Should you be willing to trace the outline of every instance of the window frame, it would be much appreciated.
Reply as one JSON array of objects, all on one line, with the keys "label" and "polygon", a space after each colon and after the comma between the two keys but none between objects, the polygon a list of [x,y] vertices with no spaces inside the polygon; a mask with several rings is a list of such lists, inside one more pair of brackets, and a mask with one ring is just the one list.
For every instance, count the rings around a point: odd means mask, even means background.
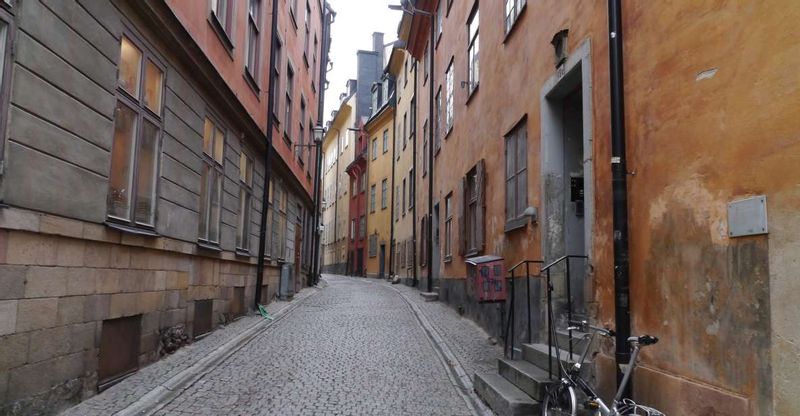
[{"label": "window frame", "polygon": [[290,146],[293,142],[292,135],[292,118],[294,98],[294,83],[296,72],[291,62],[287,62],[286,82],[285,91],[284,129],[283,134],[285,140]]},{"label": "window frame", "polygon": [[441,147],[442,135],[442,87],[440,86],[435,96],[435,112],[434,116],[436,117],[434,128],[434,156],[437,156]]},{"label": "window frame", "polygon": [[[227,142],[228,130],[220,123],[218,118],[208,112],[204,119],[204,126],[206,120],[211,122],[214,127],[214,132],[218,131],[222,131],[222,153],[221,160],[217,161],[213,154],[209,155],[203,150],[201,153],[201,161],[204,168],[200,175],[201,181],[200,206],[197,214],[200,216],[206,215],[205,232],[203,232],[202,226],[202,222],[198,220],[198,243],[204,246],[219,247],[221,242],[221,223],[223,207],[223,201],[225,194],[224,188],[225,174],[225,149]],[[211,207],[211,195],[209,192],[204,199],[202,188],[202,181],[206,182],[207,187],[209,178],[204,178],[204,173],[207,166],[209,167],[209,172],[212,168],[221,180],[219,192],[219,217],[217,220],[217,241],[211,239],[209,235],[210,231]],[[212,154],[216,146],[216,133],[212,145]]]},{"label": "window frame", "polygon": [[[11,4],[5,3],[0,8],[0,19],[5,25],[5,36],[2,54],[2,66],[0,66],[0,108],[8,108],[10,104],[11,80],[12,71],[15,54],[14,47],[16,36],[16,22],[14,18],[14,3],[13,0]],[[8,111],[2,111],[0,114],[0,166],[4,165],[5,157],[5,147],[7,126],[9,115]],[[0,176],[2,176],[2,170],[0,170]]]},{"label": "window frame", "polygon": [[[476,1],[467,21],[467,67],[468,97],[471,97],[478,88],[480,81],[480,21],[479,2]],[[475,23],[474,35],[473,36],[472,24]]]},{"label": "window frame", "polygon": [[[504,137],[505,155],[505,206],[506,220],[504,231],[508,232],[525,227],[527,223],[528,218],[523,214],[528,204],[528,194],[527,177],[528,173],[527,140],[527,117],[523,117]],[[519,157],[520,142],[523,142],[525,147],[524,166],[520,168]],[[520,206],[520,195],[519,193],[521,176],[524,175],[525,182],[524,187],[523,203]],[[509,195],[509,189],[511,189],[511,182],[513,182],[514,195],[513,198],[513,207],[508,205],[512,198]],[[509,156],[513,157],[513,168],[510,172]],[[513,150],[509,146],[509,141],[513,141]]]},{"label": "window frame", "polygon": [[445,125],[444,138],[448,137],[453,128],[454,122],[454,97],[455,93],[454,89],[454,59],[452,56],[445,73],[445,86],[446,96],[444,97],[445,105],[445,120],[444,118]]},{"label": "window frame", "polygon": [[444,253],[443,258],[444,262],[451,262],[453,258],[452,247],[452,240],[453,206],[453,192],[451,191],[445,198],[445,214],[444,218],[445,222],[445,244],[443,245]]},{"label": "window frame", "polygon": [[377,152],[378,147],[377,138],[376,136],[372,141],[371,158],[373,161],[377,159],[378,151]]},{"label": "window frame", "polygon": [[[233,31],[235,22],[236,0],[209,0],[209,13],[208,20],[217,36],[220,40],[228,53],[231,54],[234,48],[233,37]],[[218,11],[220,3],[224,3],[225,14],[224,19],[220,18]]]},{"label": "window frame", "polygon": [[382,186],[381,191],[381,210],[384,210],[388,208],[388,194],[389,190],[388,185],[388,179],[384,178],[381,183]]},{"label": "window frame", "polygon": [[388,130],[387,128],[383,133],[383,146],[382,153],[386,154],[389,150]]},{"label": "window frame", "polygon": [[414,168],[410,168],[408,176],[409,180],[408,191],[408,210],[411,210],[414,206],[415,179],[414,174]]},{"label": "window frame", "polygon": [[272,84],[275,90],[270,92],[270,99],[273,100],[273,113],[272,115],[276,123],[280,124],[280,105],[282,96],[280,87],[282,60],[283,43],[280,38],[276,36],[275,43],[273,46],[272,54],[274,54],[273,65],[271,69],[271,76],[275,78]]},{"label": "window frame", "polygon": [[[161,157],[163,143],[164,129],[164,116],[167,67],[165,63],[141,37],[125,24],[124,25],[119,44],[121,49],[122,38],[126,38],[141,54],[139,66],[139,73],[137,97],[135,97],[120,84],[119,73],[116,80],[115,95],[115,106],[121,104],[134,112],[136,120],[133,142],[129,150],[130,158],[133,162],[130,167],[129,179],[130,189],[128,215],[128,220],[111,214],[109,205],[111,194],[111,172],[113,168],[113,157],[109,162],[109,185],[106,203],[106,223],[116,228],[120,228],[125,231],[142,232],[136,230],[143,230],[145,234],[156,234],[156,229],[158,222],[158,201],[160,197]],[[136,208],[138,197],[138,192],[140,161],[139,150],[144,132],[143,126],[146,121],[157,128],[154,156],[155,170],[153,174],[154,185],[152,193],[153,208],[151,225],[136,221]],[[157,113],[150,108],[146,102],[146,82],[147,62],[151,62],[161,73],[159,108]],[[115,114],[113,121],[112,134],[116,134],[117,118]],[[111,153],[113,154],[114,139],[112,136],[112,146]],[[122,59],[120,54],[120,60],[117,64],[118,69]],[[11,63],[5,61],[4,66]],[[4,74],[3,83],[7,79]]]},{"label": "window frame", "polygon": [[370,203],[370,213],[375,213],[376,211],[377,200],[376,202],[377,195],[377,185],[373,183],[370,187],[370,193],[369,197],[370,199],[369,205]]},{"label": "window frame", "polygon": [[[517,22],[525,9],[527,4],[527,0],[505,0],[503,5],[504,9],[503,15],[504,19],[504,33],[506,38],[508,38],[515,28]],[[509,3],[514,3],[511,8],[508,7]],[[510,16],[513,12],[513,17]],[[508,12],[511,10],[512,13]]]},{"label": "window frame", "polygon": [[[237,225],[237,232],[236,251],[239,252],[249,254],[250,250],[250,238],[252,219],[253,194],[254,160],[244,148],[244,142],[241,145],[239,169],[240,172],[238,184],[240,189],[239,196],[239,204],[237,216],[239,222]],[[242,221],[243,212],[242,209],[242,196],[248,196],[246,210],[247,210],[246,221]],[[247,168],[249,172],[246,171],[243,178],[242,171],[242,163],[243,158],[247,163]],[[239,240],[239,227],[242,227],[241,234],[242,241]]]},{"label": "window frame", "polygon": [[[258,76],[261,64],[261,27],[263,11],[262,4],[262,0],[248,0],[247,19],[247,24],[245,62],[245,77],[249,85],[253,88],[256,93],[260,92]],[[251,13],[252,9],[252,4],[257,4],[256,17]],[[251,48],[254,55],[253,62],[250,62],[251,55]],[[255,38],[252,37],[251,29],[255,29]],[[256,46],[253,48],[253,43]]]}]

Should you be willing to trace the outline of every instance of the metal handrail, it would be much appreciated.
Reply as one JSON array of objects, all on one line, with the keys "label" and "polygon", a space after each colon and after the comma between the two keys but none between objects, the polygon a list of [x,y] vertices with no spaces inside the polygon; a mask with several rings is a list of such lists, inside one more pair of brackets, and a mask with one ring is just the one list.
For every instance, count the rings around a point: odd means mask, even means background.
[{"label": "metal handrail", "polygon": [[[513,347],[515,335],[515,322],[516,318],[515,307],[515,290],[516,270],[524,265],[526,272],[527,318],[528,326],[528,343],[532,342],[532,327],[530,297],[530,278],[532,277],[530,273],[530,264],[544,264],[544,260],[522,260],[508,270],[510,283],[510,291],[509,312],[505,323],[504,340],[504,357],[513,359]],[[539,274],[534,276],[541,277],[541,268]],[[511,339],[509,340],[509,334]]]},{"label": "metal handrail", "polygon": [[[577,258],[588,259],[589,257],[585,255],[564,255],[542,268],[540,272],[545,272],[547,289],[547,297],[548,341],[548,350],[549,354],[548,361],[548,373],[550,378],[552,378],[553,354],[554,347],[559,361],[561,357],[560,349],[557,344],[557,338],[555,331],[554,323],[552,299],[552,291],[554,290],[551,279],[550,269],[554,266],[562,262],[566,261],[566,270],[567,307],[568,321],[572,322],[572,301],[571,290],[570,259]],[[567,359],[571,359],[573,354],[572,330],[568,328],[569,350],[569,355]],[[561,376],[561,367],[559,364],[559,379]],[[554,346],[554,339],[556,340],[556,344]]]}]

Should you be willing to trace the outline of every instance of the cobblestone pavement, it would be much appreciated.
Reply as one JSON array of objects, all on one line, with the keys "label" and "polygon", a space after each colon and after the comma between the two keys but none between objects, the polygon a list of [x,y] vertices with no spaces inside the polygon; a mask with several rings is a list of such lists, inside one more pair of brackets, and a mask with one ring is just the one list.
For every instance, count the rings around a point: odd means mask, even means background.
[{"label": "cobblestone pavement", "polygon": [[[471,415],[470,405],[437,354],[435,349],[407,302],[411,302],[423,313],[465,372],[472,378],[475,371],[490,371],[496,368],[496,359],[502,355],[502,349],[489,343],[487,334],[469,320],[461,317],[451,308],[437,302],[424,302],[415,289],[374,280],[327,276],[328,287],[304,301],[187,389],[158,410],[158,415]],[[135,401],[159,382],[158,378],[168,377],[190,357],[174,359],[177,354],[150,366],[106,392],[70,410],[69,415],[111,414]],[[182,351],[188,357],[212,350],[236,334],[222,332],[237,329],[243,331],[261,318],[253,317],[241,320]]]},{"label": "cobblestone pavement", "polygon": [[[182,348],[173,354],[145,367],[135,374],[102,393],[87,400],[63,412],[61,416],[103,416],[110,415],[123,409],[133,403],[165,381],[196,363],[199,357],[205,356],[247,329],[264,320],[260,315],[251,315],[239,319],[223,327],[217,329],[198,341]],[[291,305],[290,301],[275,300],[267,306],[268,313],[273,315]],[[305,289],[295,296],[295,303],[314,293],[317,289]]]}]

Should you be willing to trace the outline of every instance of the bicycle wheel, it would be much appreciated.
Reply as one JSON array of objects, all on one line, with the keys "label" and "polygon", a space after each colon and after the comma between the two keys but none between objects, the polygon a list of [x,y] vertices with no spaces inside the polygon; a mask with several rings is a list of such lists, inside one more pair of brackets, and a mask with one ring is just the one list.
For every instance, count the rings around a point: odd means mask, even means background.
[{"label": "bicycle wheel", "polygon": [[577,404],[576,395],[573,387],[563,383],[558,383],[550,386],[546,389],[545,396],[542,406],[542,416],[576,416],[577,412]]}]

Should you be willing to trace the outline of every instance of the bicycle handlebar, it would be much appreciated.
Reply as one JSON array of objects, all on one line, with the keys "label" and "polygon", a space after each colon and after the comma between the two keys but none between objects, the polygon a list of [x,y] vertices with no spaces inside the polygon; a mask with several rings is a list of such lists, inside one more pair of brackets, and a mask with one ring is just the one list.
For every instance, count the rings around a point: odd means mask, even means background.
[{"label": "bicycle handlebar", "polygon": [[[609,337],[613,337],[617,334],[612,329],[596,327],[591,325],[585,320],[581,321],[570,321],[571,326],[566,329],[571,330],[580,330],[584,331],[588,329],[603,336]],[[635,342],[642,346],[647,346],[655,344],[659,341],[658,337],[647,335],[640,336],[628,337],[628,342],[631,343]]]}]

